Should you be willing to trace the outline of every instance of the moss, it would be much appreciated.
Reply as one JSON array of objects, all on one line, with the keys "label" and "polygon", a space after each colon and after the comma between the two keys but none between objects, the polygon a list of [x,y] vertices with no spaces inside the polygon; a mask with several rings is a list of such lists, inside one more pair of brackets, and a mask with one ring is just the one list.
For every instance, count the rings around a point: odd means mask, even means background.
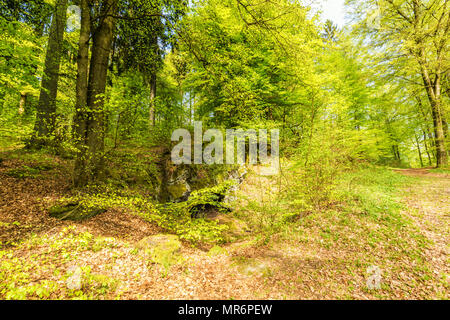
[{"label": "moss", "polygon": [[216,186],[211,188],[207,188],[193,192],[186,205],[188,211],[191,215],[192,218],[197,218],[201,217],[206,213],[211,210],[226,211],[230,210],[223,202],[228,191],[235,183],[232,181],[227,181]]},{"label": "moss", "polygon": [[209,256],[211,257],[221,255],[227,255],[228,253],[229,252],[225,249],[217,245],[215,245],[209,250],[208,255]]},{"label": "moss", "polygon": [[91,194],[81,194],[72,197],[59,199],[56,205],[55,205],[48,210],[51,216],[63,220],[72,220],[77,221],[91,218],[106,211],[111,208],[123,208],[132,210],[134,212],[142,212],[141,216],[145,218],[157,212],[153,204],[142,197],[136,196],[120,196],[116,194],[111,190],[103,190],[103,193]]},{"label": "moss", "polygon": [[8,176],[19,179],[30,178],[36,178],[40,176],[40,172],[42,171],[38,168],[34,168],[26,166],[23,166],[23,167],[15,169],[8,170],[6,173]]},{"label": "moss", "polygon": [[178,183],[180,184],[169,185],[167,188],[167,190],[172,200],[173,199],[179,199],[181,198],[189,191],[185,183]]},{"label": "moss", "polygon": [[137,245],[137,248],[142,249],[149,253],[153,262],[161,265],[167,268],[182,261],[182,258],[179,252],[182,246],[181,243],[176,235],[162,234],[158,235],[152,236],[142,239]]},{"label": "moss", "polygon": [[66,220],[77,221],[88,219],[93,217],[99,214],[106,212],[106,208],[87,207],[82,205],[78,203],[69,203],[65,205],[58,205],[54,206],[49,209],[49,216],[62,220]]}]

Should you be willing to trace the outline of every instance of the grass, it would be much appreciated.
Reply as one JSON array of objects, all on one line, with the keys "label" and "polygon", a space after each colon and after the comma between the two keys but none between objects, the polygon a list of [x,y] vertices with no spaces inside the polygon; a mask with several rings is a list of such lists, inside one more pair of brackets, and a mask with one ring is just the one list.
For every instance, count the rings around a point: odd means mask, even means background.
[{"label": "grass", "polygon": [[450,167],[445,167],[447,168],[439,168],[433,169],[430,171],[437,173],[450,174]]}]

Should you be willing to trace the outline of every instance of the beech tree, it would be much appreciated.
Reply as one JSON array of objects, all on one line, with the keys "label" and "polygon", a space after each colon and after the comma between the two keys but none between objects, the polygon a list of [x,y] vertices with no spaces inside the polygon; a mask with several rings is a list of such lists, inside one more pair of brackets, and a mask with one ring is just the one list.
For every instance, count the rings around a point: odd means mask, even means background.
[{"label": "beech tree", "polygon": [[[103,167],[105,126],[104,102],[109,60],[115,29],[118,0],[103,0],[100,5],[97,27],[93,30],[92,53],[89,69],[87,92],[85,92],[86,58],[87,35],[89,31],[87,15],[85,10],[90,10],[85,1],[82,7],[83,15],[82,22],[83,30],[80,34],[80,51],[78,60],[78,64],[82,69],[78,71],[77,88],[77,102],[79,109],[77,115],[77,125],[78,150],[74,173],[74,184],[77,186],[85,185],[97,178],[101,174]],[[86,107],[83,107],[84,101],[86,97]]]},{"label": "beech tree", "polygon": [[[415,73],[420,76],[423,89],[427,96],[431,112],[437,165],[439,167],[448,165],[448,152],[446,144],[446,137],[448,137],[448,106],[443,97],[445,86],[444,82],[450,66],[449,53],[450,39],[447,35],[450,31],[450,5],[448,0],[395,0],[367,1],[351,0],[348,2],[356,7],[355,15],[362,23],[359,30],[384,52],[382,60],[389,61],[394,69],[402,65],[401,60],[407,60],[414,63],[403,70],[412,69],[410,75]],[[412,85],[411,77],[407,77],[407,85]],[[402,72],[398,68],[398,76],[402,76]]]}]

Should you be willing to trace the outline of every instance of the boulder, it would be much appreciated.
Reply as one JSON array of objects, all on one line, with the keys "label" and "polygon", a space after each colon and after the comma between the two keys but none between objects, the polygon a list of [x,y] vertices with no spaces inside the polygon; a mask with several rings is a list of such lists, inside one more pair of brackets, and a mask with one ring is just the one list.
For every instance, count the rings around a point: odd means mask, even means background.
[{"label": "boulder", "polygon": [[75,266],[68,269],[68,274],[69,276],[66,280],[66,285],[69,290],[80,290],[82,287],[82,281],[83,273],[81,268],[76,266]]},{"label": "boulder", "polygon": [[147,237],[138,242],[136,248],[144,250],[151,255],[151,258],[154,263],[160,264],[167,268],[168,267],[179,262],[182,258],[180,254],[180,250],[182,245],[179,239],[176,235],[164,234],[160,234]]},{"label": "boulder", "polygon": [[188,199],[191,192],[191,189],[188,183],[184,181],[185,182],[181,182],[167,186],[167,192],[168,190],[170,200],[177,202],[182,202],[187,200]]}]

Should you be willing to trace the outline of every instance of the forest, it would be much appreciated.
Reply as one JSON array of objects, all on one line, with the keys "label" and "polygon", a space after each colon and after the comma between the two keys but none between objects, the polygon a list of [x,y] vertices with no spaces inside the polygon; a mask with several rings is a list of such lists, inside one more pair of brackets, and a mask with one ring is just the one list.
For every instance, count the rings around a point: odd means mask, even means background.
[{"label": "forest", "polygon": [[[345,0],[345,26],[325,18],[320,7],[328,1],[284,0],[0,0],[0,300],[92,299],[97,300],[269,300],[424,300],[449,298],[450,134],[450,0]],[[246,133],[234,138],[232,132]]]}]

